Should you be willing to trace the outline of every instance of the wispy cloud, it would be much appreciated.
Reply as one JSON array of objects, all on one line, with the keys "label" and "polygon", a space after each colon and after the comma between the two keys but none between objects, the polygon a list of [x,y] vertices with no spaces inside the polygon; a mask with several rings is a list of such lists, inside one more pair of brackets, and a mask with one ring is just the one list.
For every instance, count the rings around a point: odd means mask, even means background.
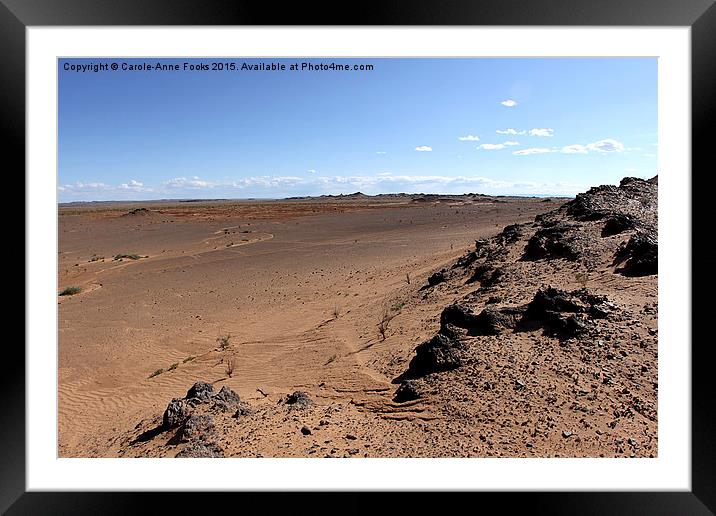
[{"label": "wispy cloud", "polygon": [[317,171],[314,169],[308,169],[307,172],[313,174],[315,174]]},{"label": "wispy cloud", "polygon": [[526,134],[526,131],[522,130],[517,130],[513,128],[507,128],[509,129],[500,130],[496,130],[496,133],[500,134],[511,135],[522,135]]},{"label": "wispy cloud", "polygon": [[624,145],[620,142],[616,140],[612,139],[605,139],[592,143],[588,144],[586,147],[590,150],[599,152],[604,153],[619,152],[623,152],[625,149]]},{"label": "wispy cloud", "polygon": [[578,144],[574,144],[562,147],[561,152],[567,154],[588,154],[588,149],[584,145]]},{"label": "wispy cloud", "polygon": [[137,181],[133,179],[128,183],[124,183],[120,184],[118,188],[124,190],[136,191],[140,191],[151,190],[143,186],[143,182]]},{"label": "wispy cloud", "polygon": [[467,135],[458,137],[458,140],[463,141],[479,141],[480,139],[479,137],[474,135],[469,134]]},{"label": "wispy cloud", "polygon": [[550,128],[534,128],[529,131],[529,136],[549,137],[553,136],[554,131]]},{"label": "wispy cloud", "polygon": [[517,105],[517,102],[511,99],[508,99],[501,102],[500,103],[504,106],[509,107],[513,107]]},{"label": "wispy cloud", "polygon": [[380,155],[384,155],[388,153],[385,151],[377,151],[376,154]]},{"label": "wispy cloud", "polygon": [[415,148],[415,151],[422,152],[430,152],[433,150],[432,147],[423,145],[424,146],[419,146]]},{"label": "wispy cloud", "polygon": [[520,145],[520,143],[516,141],[506,141],[502,144],[505,146],[515,146]]},{"label": "wispy cloud", "polygon": [[165,186],[172,189],[184,188],[191,189],[200,189],[211,188],[214,184],[208,181],[202,180],[197,176],[193,176],[190,180],[185,177],[181,177],[173,178],[165,182]]},{"label": "wispy cloud", "polygon": [[505,144],[494,144],[486,143],[478,146],[477,149],[490,150],[498,150],[503,149],[505,148]]},{"label": "wispy cloud", "polygon": [[515,155],[525,155],[540,154],[556,152],[554,149],[546,148],[528,148],[520,150],[512,152]]}]

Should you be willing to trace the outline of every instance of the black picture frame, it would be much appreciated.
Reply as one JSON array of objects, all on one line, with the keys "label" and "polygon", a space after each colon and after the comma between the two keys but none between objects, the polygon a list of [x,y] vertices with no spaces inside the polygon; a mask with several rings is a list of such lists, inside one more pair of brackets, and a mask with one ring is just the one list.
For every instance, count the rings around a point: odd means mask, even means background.
[{"label": "black picture frame", "polygon": [[[188,0],[0,0],[0,105],[3,134],[2,145],[4,162],[14,174],[25,169],[25,29],[30,26],[205,25],[397,25],[686,26],[691,27],[692,75],[692,172],[684,171],[684,180],[691,180],[693,235],[699,235],[697,222],[712,219],[708,197],[712,180],[710,153],[716,124],[716,7],[713,0],[459,0],[447,2],[367,0],[359,4],[312,2],[277,6],[267,2],[222,0],[202,3]],[[451,504],[466,504],[477,509],[492,501],[511,509],[558,514],[711,514],[716,513],[716,434],[712,363],[708,357],[713,340],[705,333],[697,339],[711,304],[698,304],[696,294],[712,290],[714,258],[707,238],[694,239],[692,249],[691,276],[699,278],[692,291],[692,341],[691,345],[692,367],[692,491],[686,492],[484,493],[452,496]],[[3,395],[0,430],[0,509],[9,514],[126,514],[146,511],[159,499],[163,510],[187,512],[193,504],[225,503],[244,511],[285,503],[308,510],[305,494],[245,494],[113,493],[25,492],[25,355],[21,347],[7,341],[3,357],[7,366],[0,375]],[[351,493],[341,512],[364,512],[374,509],[373,495]],[[425,493],[414,493],[406,500],[381,502],[382,509],[406,511],[413,505],[425,505]]]}]

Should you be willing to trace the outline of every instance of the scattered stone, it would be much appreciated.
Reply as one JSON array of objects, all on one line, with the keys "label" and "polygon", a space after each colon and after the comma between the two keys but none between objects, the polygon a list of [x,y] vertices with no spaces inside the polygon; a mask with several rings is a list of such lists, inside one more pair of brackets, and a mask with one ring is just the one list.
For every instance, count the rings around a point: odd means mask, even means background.
[{"label": "scattered stone", "polygon": [[347,434],[345,437],[346,439],[351,440],[356,440],[357,438],[356,436],[351,434]]},{"label": "scattered stone", "polygon": [[445,281],[446,280],[444,271],[439,271],[429,276],[428,281],[429,286],[434,286]]},{"label": "scattered stone", "polygon": [[641,276],[658,274],[658,242],[655,231],[651,232],[641,231],[635,234],[624,244],[620,245],[615,254],[614,264],[624,264],[616,271],[626,276]]},{"label": "scattered stone", "polygon": [[162,426],[165,429],[169,429],[177,427],[184,423],[190,415],[190,411],[189,408],[184,400],[178,398],[174,398],[170,402],[164,412]]},{"label": "scattered stone", "polygon": [[604,237],[616,235],[626,231],[632,230],[636,228],[638,224],[637,220],[631,215],[620,213],[615,213],[607,218],[604,223],[601,234]]},{"label": "scattered stone", "polygon": [[285,403],[293,408],[298,409],[302,409],[309,406],[313,403],[306,392],[300,391],[296,391],[286,397]]},{"label": "scattered stone", "polygon": [[307,426],[303,426],[301,429],[301,433],[304,435],[311,435],[311,429]]},{"label": "scattered stone", "polygon": [[242,402],[239,406],[235,412],[232,417],[238,419],[242,417],[247,416],[252,414],[252,411],[250,407],[246,404]]},{"label": "scattered stone", "polygon": [[215,427],[213,417],[209,414],[201,414],[199,415],[192,415],[187,419],[176,434],[176,439],[181,442],[185,442],[193,440],[206,440],[214,431]]},{"label": "scattered stone", "polygon": [[546,225],[537,231],[528,241],[523,254],[523,259],[528,260],[537,260],[555,258],[562,258],[573,261],[578,259],[581,253],[577,237],[578,225],[561,221],[550,225]]},{"label": "scattered stone", "polygon": [[504,271],[500,268],[495,268],[486,264],[482,264],[475,269],[472,275],[468,280],[467,283],[472,283],[476,281],[480,282],[481,287],[490,288],[499,282],[505,275]]},{"label": "scattered stone", "polygon": [[225,384],[218,393],[212,399],[214,403],[214,407],[218,408],[223,411],[228,411],[236,407],[241,402],[239,395]]},{"label": "scattered stone", "polygon": [[214,391],[212,384],[202,381],[197,381],[188,391],[185,397],[186,400],[191,400],[208,401],[211,396],[213,395]]},{"label": "scattered stone", "polygon": [[410,376],[417,377],[436,372],[446,371],[457,368],[461,365],[461,359],[458,351],[464,347],[460,341],[439,333],[431,339],[419,345],[416,349],[416,354],[409,364],[408,372]]},{"label": "scattered stone", "polygon": [[329,422],[327,420],[323,419],[319,421],[319,426],[325,426],[329,425]]},{"label": "scattered stone", "polygon": [[572,432],[566,430],[562,432],[562,436],[565,438],[568,438],[572,436],[573,435]]},{"label": "scattered stone", "polygon": [[410,379],[402,382],[396,391],[394,398],[394,401],[400,403],[414,400],[420,398],[421,394],[420,392],[419,383],[415,380],[410,380]]},{"label": "scattered stone", "polygon": [[176,458],[224,458],[223,450],[217,445],[213,443],[208,443],[201,441],[192,441],[180,451],[177,453]]}]

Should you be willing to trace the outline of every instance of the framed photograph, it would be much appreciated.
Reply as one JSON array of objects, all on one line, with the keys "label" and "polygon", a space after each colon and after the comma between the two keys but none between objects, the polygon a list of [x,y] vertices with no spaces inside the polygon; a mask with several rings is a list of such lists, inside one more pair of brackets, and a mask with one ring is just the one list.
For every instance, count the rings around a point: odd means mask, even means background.
[{"label": "framed photograph", "polygon": [[[710,219],[706,172],[692,190],[692,174],[714,133],[716,10],[712,1],[540,2],[369,3],[351,14],[316,5],[277,10],[246,2],[213,4],[1,1],[0,12],[6,153],[26,175],[25,350],[8,347],[2,451],[1,507],[9,514],[133,513],[147,504],[146,492],[352,491],[354,510],[365,510],[366,491],[468,492],[558,514],[712,514],[716,507],[709,346],[691,327],[705,305],[692,302],[692,274],[704,290],[713,282],[692,248],[693,223]],[[283,499],[252,495],[249,504]]]}]

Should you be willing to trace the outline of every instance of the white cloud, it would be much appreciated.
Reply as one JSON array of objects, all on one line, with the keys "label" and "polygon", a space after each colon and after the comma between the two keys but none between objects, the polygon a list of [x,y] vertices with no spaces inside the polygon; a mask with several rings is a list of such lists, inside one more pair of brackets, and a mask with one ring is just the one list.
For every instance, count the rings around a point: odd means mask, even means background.
[{"label": "white cloud", "polygon": [[142,182],[131,179],[129,183],[124,183],[120,184],[118,188],[124,190],[129,190],[140,191],[144,189],[144,185]]},{"label": "white cloud", "polygon": [[377,151],[376,154],[380,155],[384,155],[388,153],[385,151]]},{"label": "white cloud", "polygon": [[415,148],[415,151],[422,152],[430,152],[433,150],[432,147],[423,145],[424,146],[419,146]]},{"label": "white cloud", "polygon": [[529,148],[513,152],[514,155],[525,155],[538,154],[551,153],[556,151],[549,148]]},{"label": "white cloud", "polygon": [[569,154],[588,154],[588,149],[584,145],[578,144],[574,144],[563,147],[561,150],[562,153]]},{"label": "white cloud", "polygon": [[513,107],[517,105],[517,102],[511,99],[508,99],[501,102],[502,105],[508,107]]},{"label": "white cloud", "polygon": [[588,144],[586,147],[591,150],[603,153],[618,152],[623,152],[625,149],[624,145],[620,142],[613,139],[605,139],[592,143]]},{"label": "white cloud", "polygon": [[307,172],[313,174],[315,174],[317,171],[314,169],[308,169]]},{"label": "white cloud", "polygon": [[210,188],[214,185],[207,181],[201,180],[198,176],[194,176],[190,179],[183,177],[172,178],[164,183],[166,187],[174,189],[177,188],[200,189]]},{"label": "white cloud", "polygon": [[523,130],[518,130],[511,128],[507,128],[509,129],[501,130],[496,130],[496,133],[500,134],[513,135],[523,135],[527,132]]},{"label": "white cloud", "polygon": [[480,139],[479,137],[474,135],[469,134],[467,135],[458,137],[458,140],[463,141],[479,141]]},{"label": "white cloud", "polygon": [[530,136],[549,137],[553,136],[553,129],[549,128],[534,128],[529,131]]},{"label": "white cloud", "polygon": [[505,148],[505,144],[492,144],[486,143],[478,146],[477,149],[490,150],[499,150]]},{"label": "white cloud", "polygon": [[73,184],[66,184],[58,187],[59,191],[78,192],[88,192],[102,190],[106,190],[111,189],[111,186],[101,182],[94,182],[88,183],[76,182]]},{"label": "white cloud", "polygon": [[502,144],[505,146],[513,146],[520,145],[520,143],[516,141],[506,141]]}]

